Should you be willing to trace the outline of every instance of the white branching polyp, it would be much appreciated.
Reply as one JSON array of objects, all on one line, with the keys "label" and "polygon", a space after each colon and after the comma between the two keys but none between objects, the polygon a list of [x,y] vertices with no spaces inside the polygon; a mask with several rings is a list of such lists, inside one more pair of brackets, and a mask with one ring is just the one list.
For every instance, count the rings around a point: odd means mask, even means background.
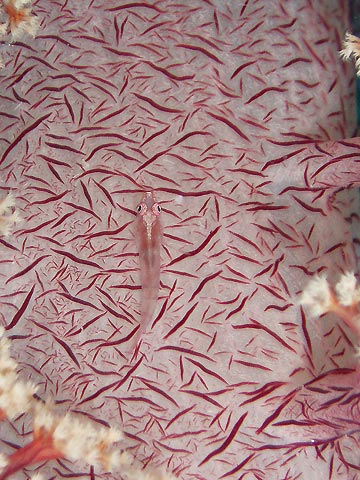
[{"label": "white branching polyp", "polygon": [[360,289],[356,278],[354,272],[349,272],[343,275],[342,275],[338,283],[336,284],[335,289],[337,298],[340,304],[346,306],[357,305],[360,300]]},{"label": "white branching polyp", "polygon": [[11,41],[14,42],[22,36],[24,32],[32,36],[35,36],[39,25],[39,19],[32,14],[32,8],[30,7],[31,1],[27,0],[3,0],[3,8],[8,17],[7,21],[0,26],[0,35],[5,35],[10,29],[11,35]]},{"label": "white branching polyp", "polygon": [[33,402],[33,396],[37,389],[34,385],[29,382],[26,383],[18,379],[16,371],[17,365],[15,361],[10,356],[10,342],[5,336],[5,331],[3,327],[0,327],[0,413],[1,418],[7,418],[12,419],[21,414],[30,410]]},{"label": "white branching polyp", "polygon": [[325,276],[315,276],[308,284],[302,293],[300,299],[300,304],[307,306],[313,316],[319,316],[331,312],[335,313],[338,316],[353,330],[360,336],[359,321],[359,311],[358,306],[360,299],[360,289],[354,273],[349,272],[342,275],[334,287],[331,286]]},{"label": "white branching polyp", "polygon": [[0,202],[0,234],[7,236],[9,235],[14,224],[20,222],[21,218],[18,212],[13,210],[15,206],[15,201],[14,196],[10,193],[4,198]]},{"label": "white branching polyp", "polygon": [[312,315],[319,316],[329,311],[331,307],[331,291],[329,285],[325,276],[315,276],[309,283],[305,290],[303,292],[300,299],[300,303],[308,306],[311,310]]},{"label": "white branching polyp", "polygon": [[347,33],[344,40],[343,45],[343,49],[339,53],[344,60],[349,60],[353,56],[357,70],[357,74],[360,75],[360,39],[354,35]]},{"label": "white branching polyp", "polygon": [[18,365],[10,355],[10,342],[6,337],[4,328],[0,326],[0,405],[1,419],[11,419],[22,413],[27,412],[33,415],[33,440],[10,456],[0,454],[0,479],[3,480],[20,469],[43,461],[63,458],[96,466],[106,472],[120,472],[126,479],[151,480],[172,480],[174,476],[162,471],[141,471],[133,465],[134,461],[129,453],[119,448],[114,448],[114,444],[124,439],[122,432],[113,428],[102,427],[68,413],[63,416],[54,414],[50,406],[33,398],[37,388],[29,382],[25,383],[20,380],[16,372]]}]

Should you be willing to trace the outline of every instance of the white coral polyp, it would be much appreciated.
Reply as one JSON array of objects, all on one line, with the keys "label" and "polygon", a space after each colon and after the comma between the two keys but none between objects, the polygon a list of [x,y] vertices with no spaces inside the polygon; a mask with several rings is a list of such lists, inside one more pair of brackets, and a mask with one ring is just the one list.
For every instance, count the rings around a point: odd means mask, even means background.
[{"label": "white coral polyp", "polygon": [[29,410],[33,401],[33,396],[37,389],[34,384],[22,382],[18,379],[16,371],[17,364],[10,356],[10,342],[5,336],[5,329],[0,326],[0,411],[9,419],[13,418],[24,412]]},{"label": "white coral polyp", "polygon": [[356,304],[360,301],[360,292],[355,274],[352,272],[348,272],[341,277],[339,282],[336,285],[335,289],[337,298],[340,304],[344,306],[350,306]]},{"label": "white coral polyp", "polygon": [[341,57],[345,60],[349,60],[352,55],[355,60],[355,64],[357,69],[358,75],[360,75],[360,39],[357,37],[349,33],[347,33],[345,37],[345,41],[343,43],[343,49],[339,53]]},{"label": "white coral polyp", "polygon": [[82,421],[68,414],[61,418],[58,418],[52,434],[55,448],[62,452],[66,458],[74,460],[84,460],[90,464],[98,465],[102,465],[106,464],[106,457],[109,453],[108,450],[113,443],[122,440],[123,436],[121,432],[111,428],[94,427],[91,423]]},{"label": "white coral polyp", "polygon": [[117,466],[124,462],[122,456],[111,451],[112,444],[123,439],[123,433],[113,428],[100,427],[84,420],[80,420],[73,415],[67,414],[63,417],[52,414],[49,405],[38,404],[35,409],[34,424],[34,430],[35,434],[44,430],[52,436],[53,445],[65,458],[76,461],[85,461],[90,464],[97,465],[113,470]]},{"label": "white coral polyp", "polygon": [[303,292],[300,298],[300,304],[308,306],[314,316],[319,316],[331,310],[332,299],[330,287],[325,276],[315,276],[309,283]]}]

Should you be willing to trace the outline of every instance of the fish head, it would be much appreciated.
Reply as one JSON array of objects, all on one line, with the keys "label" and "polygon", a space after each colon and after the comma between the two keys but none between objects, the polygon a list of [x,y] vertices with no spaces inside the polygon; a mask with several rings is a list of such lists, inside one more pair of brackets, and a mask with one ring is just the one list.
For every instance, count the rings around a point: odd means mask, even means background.
[{"label": "fish head", "polygon": [[143,196],[142,201],[137,207],[136,211],[138,216],[145,225],[148,239],[151,239],[152,231],[153,227],[157,222],[161,212],[161,207],[156,201],[153,191],[146,191]]}]

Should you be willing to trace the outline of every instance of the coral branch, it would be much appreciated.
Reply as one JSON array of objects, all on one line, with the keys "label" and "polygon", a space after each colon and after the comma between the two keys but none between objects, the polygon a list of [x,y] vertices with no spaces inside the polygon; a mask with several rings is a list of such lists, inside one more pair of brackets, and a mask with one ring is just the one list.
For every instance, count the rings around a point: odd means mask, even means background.
[{"label": "coral branch", "polygon": [[86,462],[91,465],[98,466],[106,472],[112,472],[121,470],[126,479],[149,480],[173,480],[173,476],[165,472],[148,470],[143,472],[136,467],[132,457],[127,452],[113,447],[115,443],[123,440],[123,434],[114,428],[100,427],[84,420],[80,420],[77,416],[69,413],[63,416],[53,414],[48,403],[43,403],[33,397],[37,387],[29,383],[25,383],[19,380],[16,372],[17,364],[10,356],[10,342],[4,335],[6,330],[0,326],[0,420],[13,418],[24,412],[32,413],[34,417],[33,422],[33,440],[7,457],[0,453],[0,480],[4,480],[25,467],[51,460],[67,459],[75,461]]},{"label": "coral branch", "polygon": [[317,316],[331,312],[339,316],[346,324],[350,328],[360,337],[360,318],[358,305],[360,300],[360,291],[354,273],[346,273],[340,279],[334,289],[330,286],[325,276],[316,276],[311,280],[306,288],[303,292],[300,299],[300,304],[309,306],[312,315]]},{"label": "coral branch", "polygon": [[354,58],[357,71],[357,75],[360,76],[360,39],[357,37],[349,33],[347,33],[345,37],[345,41],[343,43],[343,49],[339,53],[344,60],[349,60],[351,56]]},{"label": "coral branch", "polygon": [[3,8],[9,19],[3,24],[1,25],[0,34],[5,35],[10,27],[12,37],[12,41],[17,41],[24,31],[32,36],[35,36],[39,25],[38,18],[32,15],[32,8],[28,6],[31,2],[28,0],[3,0]]}]

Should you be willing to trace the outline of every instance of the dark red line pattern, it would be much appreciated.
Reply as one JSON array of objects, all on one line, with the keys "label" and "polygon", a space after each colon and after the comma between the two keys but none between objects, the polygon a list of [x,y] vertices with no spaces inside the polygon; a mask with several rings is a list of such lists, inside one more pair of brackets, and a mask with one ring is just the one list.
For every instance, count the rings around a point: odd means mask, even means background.
[{"label": "dark red line pattern", "polygon": [[[347,17],[345,2],[221,1],[194,1],[100,2],[37,2],[31,6],[41,21],[37,37],[25,36],[9,46],[9,37],[2,38],[0,87],[0,208],[10,192],[10,206],[0,213],[0,230],[9,225],[9,236],[0,235],[0,284],[1,322],[11,337],[20,377],[39,383],[42,399],[49,397],[88,418],[123,429],[127,433],[121,448],[128,447],[144,469],[162,465],[181,480],[227,478],[309,478],[309,469],[319,478],[356,478],[359,445],[351,426],[358,423],[357,375],[353,355],[356,339],[335,315],[316,318],[299,305],[299,295],[314,274],[326,274],[333,285],[342,273],[356,269],[360,217],[356,196],[348,187],[359,185],[360,145],[353,122],[353,64],[345,65],[338,56]],[[153,190],[161,207],[160,288],[151,319],[144,318],[144,305],[157,294],[141,288],[138,248],[143,246],[136,210],[145,190]],[[10,427],[15,445],[24,443],[16,434],[24,429],[21,416]],[[66,464],[67,476],[79,476],[77,462]],[[148,269],[149,285],[159,273]],[[104,477],[91,468],[89,477]]]}]

